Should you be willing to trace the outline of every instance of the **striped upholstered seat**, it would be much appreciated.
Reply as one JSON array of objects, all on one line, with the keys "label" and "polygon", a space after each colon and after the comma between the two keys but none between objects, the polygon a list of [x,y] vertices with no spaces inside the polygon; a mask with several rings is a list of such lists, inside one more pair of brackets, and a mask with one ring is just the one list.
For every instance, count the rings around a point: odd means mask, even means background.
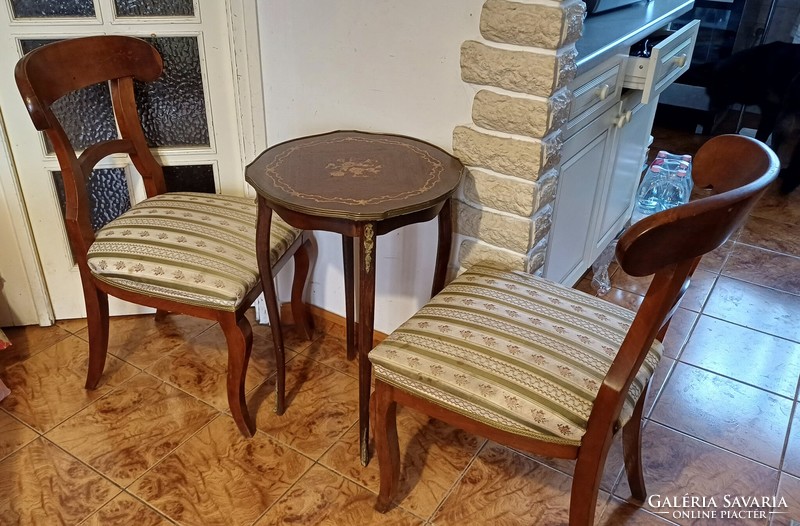
[{"label": "striped upholstered seat", "polygon": [[[598,390],[634,318],[634,313],[600,299],[531,275],[476,266],[460,276],[369,354],[377,378],[417,396],[496,428],[517,434],[559,444],[579,445]],[[620,417],[622,425],[630,419],[637,400],[660,359],[664,347],[656,340],[629,391]]]},{"label": "striped upholstered seat", "polygon": [[[190,304],[210,307],[221,310],[234,311],[259,278],[255,249],[255,234],[257,209],[253,199],[202,193],[174,192],[159,195],[138,204],[99,230],[88,254],[89,268],[98,279],[123,289]],[[271,233],[271,264],[275,263],[300,234],[300,230],[291,227],[273,214]]]}]

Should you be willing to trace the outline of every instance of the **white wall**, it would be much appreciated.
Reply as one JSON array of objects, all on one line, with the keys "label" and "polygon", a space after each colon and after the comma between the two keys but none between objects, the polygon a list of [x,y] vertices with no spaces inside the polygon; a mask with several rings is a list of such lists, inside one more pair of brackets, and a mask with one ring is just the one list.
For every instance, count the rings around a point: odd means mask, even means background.
[{"label": "white wall", "polygon": [[[475,90],[460,81],[460,44],[465,40],[479,38],[479,14],[484,0],[272,0],[259,4],[259,28],[264,80],[268,143],[272,145],[296,137],[340,129],[389,132],[418,137],[452,152],[451,137],[454,126],[470,122],[471,101]],[[436,247],[437,232],[435,220],[424,224],[407,227],[378,238],[375,329],[389,333],[418,309],[429,297]],[[311,283],[311,303],[343,316],[344,308],[340,237],[329,233],[316,233],[319,248]]]}]

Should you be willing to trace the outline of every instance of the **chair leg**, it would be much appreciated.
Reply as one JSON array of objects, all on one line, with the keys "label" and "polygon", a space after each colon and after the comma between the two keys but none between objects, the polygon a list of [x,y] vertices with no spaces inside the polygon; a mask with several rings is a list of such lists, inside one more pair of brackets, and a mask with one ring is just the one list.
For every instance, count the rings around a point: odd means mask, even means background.
[{"label": "chair leg", "polygon": [[85,388],[91,390],[96,389],[103,372],[107,354],[109,338],[109,319],[108,296],[93,285],[84,283],[84,297],[87,314],[89,345],[89,355],[87,376]]},{"label": "chair leg", "polygon": [[623,430],[623,445],[625,468],[632,496],[640,502],[644,502],[647,496],[643,472],[643,465],[641,455],[641,422],[643,413],[644,403],[647,393],[647,389],[645,389],[638,400],[631,418],[626,424]]},{"label": "chair leg", "polygon": [[302,336],[309,340],[313,339],[313,322],[308,305],[304,302],[303,297],[310,267],[309,254],[309,249],[311,245],[310,240],[306,240],[298,249],[295,253],[293,258],[295,263],[291,297],[291,307],[294,320],[295,326]]},{"label": "chair leg", "polygon": [[396,411],[397,405],[392,396],[393,387],[377,379],[375,383],[375,390],[373,394],[373,409],[374,413],[372,418],[376,452],[378,457],[380,477],[380,490],[375,509],[383,513],[389,510],[399,486],[400,470],[400,459],[396,420]]},{"label": "chair leg", "polygon": [[157,309],[155,315],[155,320],[159,322],[165,320],[169,314],[169,311],[161,309]]},{"label": "chair leg", "polygon": [[581,447],[576,464],[571,491],[569,515],[569,526],[590,526],[594,524],[596,506],[601,479],[610,443],[604,444],[599,447],[588,447],[585,443]]},{"label": "chair leg", "polygon": [[244,436],[252,437],[256,429],[255,423],[249,414],[246,403],[245,394],[245,378],[253,341],[252,327],[244,315],[237,319],[236,313],[225,313],[219,321],[228,345],[227,396],[230,409],[233,417],[240,431]]}]

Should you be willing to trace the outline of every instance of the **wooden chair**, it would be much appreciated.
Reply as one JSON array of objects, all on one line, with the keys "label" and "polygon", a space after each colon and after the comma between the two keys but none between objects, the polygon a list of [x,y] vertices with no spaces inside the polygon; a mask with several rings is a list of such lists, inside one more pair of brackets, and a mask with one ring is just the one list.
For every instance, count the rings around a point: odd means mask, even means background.
[{"label": "wooden chair", "polygon": [[[86,389],[95,389],[102,375],[108,347],[109,327],[108,295],[157,309],[157,317],[171,311],[218,321],[228,344],[227,398],[233,416],[242,434],[252,436],[256,427],[247,409],[244,388],[246,371],[252,346],[252,328],[244,314],[263,290],[256,258],[256,206],[253,199],[204,193],[167,192],[161,166],[147,147],[134,98],[134,79],[143,82],[155,81],[162,73],[162,60],[156,49],[142,39],[120,36],[99,36],[66,40],[42,46],[19,59],[15,72],[17,85],[36,129],[44,132],[52,144],[60,166],[66,200],[65,220],[70,244],[79,269],[86,307],[90,350]],[[52,106],[55,101],[82,88],[107,81],[110,87],[112,103],[120,138],[93,144],[76,153]],[[90,199],[86,188],[94,167],[107,156],[126,153],[142,178],[147,197],[95,232],[91,223]],[[271,270],[278,271],[289,258],[294,256],[295,270],[292,297],[292,312],[300,331],[310,338],[311,320],[302,296],[309,267],[307,234],[276,219],[271,226],[271,245],[258,247],[270,251]],[[270,313],[279,383],[284,379],[283,345],[273,280],[265,278],[263,286]]]},{"label": "wooden chair", "polygon": [[556,283],[527,274],[478,265],[463,273],[369,354],[374,367],[373,419],[377,454],[380,465],[380,492],[376,508],[384,512],[391,506],[399,483],[400,460],[395,416],[398,403],[503,444],[535,454],[577,460],[572,484],[569,525],[593,525],[598,491],[608,450],[616,433],[622,430],[626,472],[633,497],[643,501],[646,496],[640,452],[640,431],[644,402],[649,382],[664,349],[660,341],[701,256],[721,246],[741,224],[756,201],[777,174],[780,166],[774,153],[758,141],[740,136],[722,136],[708,140],[695,157],[693,177],[698,188],[712,188],[715,194],[645,218],[627,230],[618,243],[617,256],[620,267],[631,276],[655,276],[637,313]]}]

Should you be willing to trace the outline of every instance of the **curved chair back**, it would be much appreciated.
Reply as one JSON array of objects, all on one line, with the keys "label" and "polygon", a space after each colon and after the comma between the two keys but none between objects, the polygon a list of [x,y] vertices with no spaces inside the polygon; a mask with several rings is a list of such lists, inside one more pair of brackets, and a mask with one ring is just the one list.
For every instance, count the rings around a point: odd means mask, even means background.
[{"label": "curved chair back", "polygon": [[[99,161],[113,154],[128,154],[137,170],[141,174],[148,197],[164,193],[166,188],[161,167],[148,148],[142,129],[135,102],[133,80],[152,81],[159,77],[163,68],[161,57],[155,48],[141,39],[123,36],[98,36],[55,42],[38,48],[21,58],[15,69],[16,83],[35,127],[46,134],[53,146],[61,168],[66,200],[66,225],[73,252],[80,265],[85,264],[86,252],[94,240],[94,231],[91,226],[90,205],[87,190],[87,182],[93,169]],[[92,144],[78,156],[53,108],[54,103],[68,94],[101,82],[109,82],[113,108],[121,138]]]},{"label": "curved chair back", "polygon": [[[624,397],[656,337],[664,334],[671,317],[689,286],[691,276],[701,257],[724,244],[741,225],[756,202],[778,175],[780,164],[774,152],[757,140],[737,135],[723,135],[711,139],[698,151],[693,164],[693,178],[696,187],[714,194],[650,216],[636,223],[623,234],[618,243],[616,253],[620,267],[628,274],[634,276],[654,275],[652,282],[598,395],[595,411],[603,424],[595,429],[601,429],[618,416]],[[592,432],[591,419],[587,435]]]}]

